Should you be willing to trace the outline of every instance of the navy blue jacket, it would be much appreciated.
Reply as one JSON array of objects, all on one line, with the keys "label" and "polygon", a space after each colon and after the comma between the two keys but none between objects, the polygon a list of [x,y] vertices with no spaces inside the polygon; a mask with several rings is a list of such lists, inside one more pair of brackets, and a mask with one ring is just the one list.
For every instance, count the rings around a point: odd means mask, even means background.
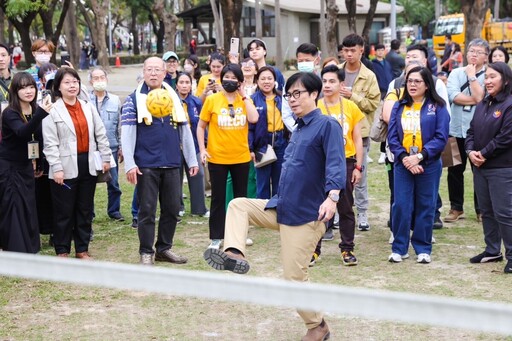
[{"label": "navy blue jacket", "polygon": [[[253,124],[249,124],[249,147],[252,152],[266,153],[267,145],[272,143],[268,136],[267,105],[266,100],[266,96],[262,92],[258,90],[251,97],[259,115],[258,122]],[[282,97],[276,95],[274,99],[277,108],[281,113],[282,103]]]},{"label": "navy blue jacket", "polygon": [[[426,99],[421,109],[420,114],[421,137],[422,139],[424,160],[419,164],[427,165],[439,159],[448,139],[449,131],[449,126],[450,116],[445,106],[439,106]],[[401,119],[405,104],[405,99],[394,104],[389,122],[388,133],[388,141],[391,152],[394,154],[395,162],[400,162],[408,154],[402,143],[404,135],[401,123]]]},{"label": "navy blue jacket", "polygon": [[[197,137],[197,127],[199,120],[200,114],[202,107],[202,101],[197,97],[190,94],[183,100],[187,105],[187,111],[189,119],[191,131],[193,136],[196,153],[199,153],[199,149]],[[206,142],[206,132],[205,130],[205,144]]]}]

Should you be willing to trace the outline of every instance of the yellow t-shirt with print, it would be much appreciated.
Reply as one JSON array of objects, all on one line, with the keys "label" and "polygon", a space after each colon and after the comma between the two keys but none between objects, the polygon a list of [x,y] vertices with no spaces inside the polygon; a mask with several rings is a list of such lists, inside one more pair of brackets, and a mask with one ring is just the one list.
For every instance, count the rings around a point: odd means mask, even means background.
[{"label": "yellow t-shirt with print", "polygon": [[422,103],[413,103],[413,107],[407,106],[404,107],[401,118],[401,124],[403,132],[403,139],[402,144],[409,154],[410,152],[410,146],[418,146],[418,153],[422,151],[422,142],[421,133],[420,118],[420,114]]},{"label": "yellow t-shirt with print", "polygon": [[[277,107],[275,101],[275,96],[271,96],[266,98],[267,116],[267,122],[268,132],[275,132],[280,131],[284,129],[284,124],[282,118],[281,112]],[[275,122],[275,127],[273,126]]]},{"label": "yellow t-shirt with print", "polygon": [[[207,74],[200,77],[195,94],[196,97],[200,97],[203,93],[205,89],[209,82],[209,79],[213,79],[214,77],[211,75],[213,74]],[[215,80],[216,83],[221,84],[221,82],[220,78]],[[209,95],[214,94],[210,92],[210,93],[206,94]]]},{"label": "yellow t-shirt with print", "polygon": [[210,156],[208,161],[217,164],[235,164],[249,162],[251,159],[248,141],[248,125],[246,108],[241,96],[238,93],[231,109],[227,99],[223,93],[217,93],[207,97],[202,108],[200,115],[200,119],[208,123],[208,143],[207,150]]},{"label": "yellow t-shirt with print", "polygon": [[342,97],[343,115],[341,113],[340,103],[333,106],[328,106],[328,111],[323,98],[318,101],[317,106],[324,115],[329,115],[335,118],[339,122],[343,129],[345,153],[346,158],[352,157],[356,155],[356,151],[355,144],[352,137],[354,127],[358,123],[365,117],[364,115],[357,105],[352,101]]}]

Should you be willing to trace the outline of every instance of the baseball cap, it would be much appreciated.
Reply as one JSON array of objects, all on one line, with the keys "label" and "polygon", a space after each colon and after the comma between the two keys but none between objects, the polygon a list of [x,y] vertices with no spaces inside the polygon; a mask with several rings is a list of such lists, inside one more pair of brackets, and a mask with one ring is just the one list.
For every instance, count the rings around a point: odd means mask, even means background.
[{"label": "baseball cap", "polygon": [[254,43],[258,44],[256,45],[258,46],[262,46],[265,51],[267,50],[267,48],[265,42],[263,40],[256,38],[254,38],[248,43],[247,48],[249,50],[251,45]]},{"label": "baseball cap", "polygon": [[179,60],[179,59],[176,53],[172,51],[168,51],[165,53],[164,54],[162,58],[164,61],[168,61],[171,58],[173,58],[177,60],[178,62]]}]

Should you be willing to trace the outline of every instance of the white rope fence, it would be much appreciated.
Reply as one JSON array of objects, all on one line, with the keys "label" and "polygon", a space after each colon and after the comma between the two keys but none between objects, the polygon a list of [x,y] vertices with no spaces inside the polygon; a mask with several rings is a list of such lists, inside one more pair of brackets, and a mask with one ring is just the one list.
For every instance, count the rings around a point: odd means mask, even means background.
[{"label": "white rope fence", "polygon": [[240,302],[334,313],[364,318],[458,328],[512,335],[512,305],[455,299],[446,297],[421,295],[311,283],[307,284],[274,279],[209,272],[178,270],[159,267],[153,267],[96,261],[87,262],[74,259],[65,259],[56,257],[5,252],[0,252],[0,274],[37,280],[44,280],[117,289],[124,289],[171,295],[181,295]]}]

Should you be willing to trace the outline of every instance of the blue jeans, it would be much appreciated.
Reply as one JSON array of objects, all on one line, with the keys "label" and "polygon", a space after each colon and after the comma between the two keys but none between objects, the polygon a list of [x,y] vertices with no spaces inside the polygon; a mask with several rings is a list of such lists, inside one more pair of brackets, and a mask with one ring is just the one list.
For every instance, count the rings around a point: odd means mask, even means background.
[{"label": "blue jeans", "polygon": [[484,238],[486,246],[486,251],[491,254],[496,255],[501,252],[501,241],[504,243],[506,260],[512,260],[512,207],[510,204],[512,201],[512,168],[503,168],[487,169],[474,167],[473,171],[474,185],[482,215]]},{"label": "blue jeans", "polygon": [[[277,158],[276,161],[266,166],[260,168],[256,168],[256,174],[257,196],[258,199],[269,199],[277,193],[277,191],[282,165],[284,161],[284,152],[288,144],[287,140],[284,138],[283,131],[275,133],[274,147],[273,145]],[[272,141],[272,133],[269,133],[269,141]]]},{"label": "blue jeans", "polygon": [[138,216],[139,208],[137,196],[138,191],[137,188],[138,188],[136,184],[135,186],[132,199],[131,210],[132,215],[133,219],[138,219]]},{"label": "blue jeans", "polygon": [[[392,245],[392,252],[405,255],[408,251],[410,241],[417,255],[422,253],[431,254],[432,246],[431,241],[439,186],[442,169],[441,161],[437,160],[434,162],[424,166],[424,173],[418,175],[414,175],[405,168],[401,162],[395,162],[394,167],[394,202],[392,208],[392,229],[394,237],[394,241]],[[411,238],[410,235],[411,226],[415,226]]]},{"label": "blue jeans", "polygon": [[[112,177],[111,181],[107,182],[108,199],[107,212],[110,218],[117,214],[120,214],[120,205],[122,192],[119,185],[118,180],[118,167],[114,167],[110,169],[110,173]],[[118,152],[112,152],[114,160],[118,160]]]}]

